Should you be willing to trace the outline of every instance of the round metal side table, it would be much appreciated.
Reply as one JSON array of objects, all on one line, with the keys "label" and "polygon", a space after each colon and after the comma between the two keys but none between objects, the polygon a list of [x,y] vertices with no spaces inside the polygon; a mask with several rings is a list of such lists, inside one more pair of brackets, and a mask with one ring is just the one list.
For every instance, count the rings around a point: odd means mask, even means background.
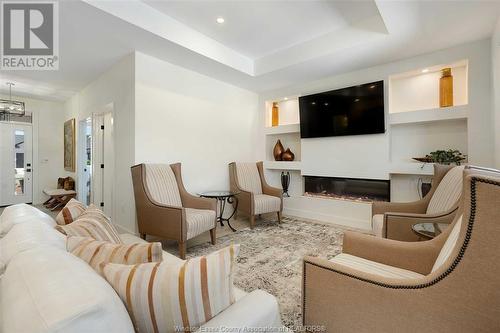
[{"label": "round metal side table", "polygon": [[[207,192],[198,193],[200,197],[209,198],[214,198],[217,200],[219,207],[219,214],[217,217],[217,222],[219,222],[221,226],[224,226],[224,222],[226,222],[230,229],[234,232],[237,230],[230,225],[230,220],[234,215],[237,210],[238,204],[238,200],[236,196],[239,192],[223,191],[209,191]],[[231,204],[235,204],[234,210],[230,216],[226,218],[223,215],[225,209],[226,203]]]}]

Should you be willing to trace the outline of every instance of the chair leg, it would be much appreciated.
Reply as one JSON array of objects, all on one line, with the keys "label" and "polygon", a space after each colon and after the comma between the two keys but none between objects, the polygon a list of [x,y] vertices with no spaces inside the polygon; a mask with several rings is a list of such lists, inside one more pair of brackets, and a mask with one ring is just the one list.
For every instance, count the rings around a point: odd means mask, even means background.
[{"label": "chair leg", "polygon": [[214,245],[216,244],[216,228],[214,228],[210,230],[211,244]]},{"label": "chair leg", "polygon": [[146,240],[146,234],[145,233],[141,233],[140,236],[143,240]]},{"label": "chair leg", "polygon": [[279,211],[277,212],[278,220],[278,224],[282,223],[281,222],[281,217],[282,213]]},{"label": "chair leg", "polygon": [[250,228],[253,229],[254,229],[255,223],[255,215],[250,215]]},{"label": "chair leg", "polygon": [[179,257],[184,260],[185,260],[186,254],[186,250],[187,246],[186,242],[179,242]]}]

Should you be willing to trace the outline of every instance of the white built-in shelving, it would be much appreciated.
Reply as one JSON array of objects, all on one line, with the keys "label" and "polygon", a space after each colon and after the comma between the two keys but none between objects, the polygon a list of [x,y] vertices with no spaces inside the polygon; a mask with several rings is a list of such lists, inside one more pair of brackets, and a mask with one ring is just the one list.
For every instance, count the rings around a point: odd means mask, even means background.
[{"label": "white built-in shelving", "polygon": [[301,169],[301,162],[299,161],[265,161],[263,166],[267,169],[272,170],[281,170],[296,171],[300,171]]},{"label": "white built-in shelving", "polygon": [[[422,157],[434,150],[458,149],[466,155],[468,151],[468,121],[471,111],[468,104],[468,60],[460,60],[455,62],[430,66],[392,75],[389,78],[389,100],[388,118],[390,145],[390,162],[389,173],[398,177],[409,176],[428,176],[433,174],[432,164],[424,164],[412,161],[412,157]],[[454,106],[439,108],[439,83],[442,68],[451,68],[453,79],[453,86]]]},{"label": "white built-in shelving", "polygon": [[407,112],[393,113],[389,113],[389,124],[392,126],[407,124],[427,123],[432,122],[442,121],[457,120],[466,120],[468,116],[467,104],[460,106],[455,106],[444,108],[440,108]]},{"label": "white built-in shelving", "polygon": [[[290,97],[286,98],[278,98],[274,102],[278,103],[279,111],[279,122],[278,126],[271,126],[273,100],[265,102],[265,109],[266,117],[264,130],[266,153],[266,160],[263,167],[268,170],[285,171],[301,171],[301,145],[298,102],[298,97]],[[295,154],[295,161],[274,161],[273,149],[278,139],[286,150],[288,148]]]},{"label": "white built-in shelving", "polygon": [[[386,85],[386,111],[387,133],[383,138],[373,142],[373,149],[379,149],[381,161],[377,161],[391,181],[391,195],[394,201],[413,201],[418,193],[416,189],[423,180],[429,180],[435,170],[432,163],[425,164],[411,160],[415,157],[422,157],[434,150],[443,149],[458,149],[467,155],[469,140],[468,134],[469,118],[475,111],[468,106],[468,60],[459,60],[447,63],[433,64],[400,73],[394,73],[383,78]],[[300,136],[299,102],[296,96],[270,98],[265,103],[265,117],[263,133],[265,145],[264,168],[269,179],[275,186],[279,186],[281,171],[290,171],[291,177],[291,198],[285,199],[285,207],[288,213],[298,216],[305,216],[322,219],[327,215],[349,216],[355,213],[366,214],[369,222],[371,213],[362,209],[358,203],[354,203],[303,196],[304,192],[302,174],[310,172],[311,160],[303,161],[301,149],[311,149],[314,139],[304,143]],[[442,68],[452,68],[454,96],[454,107],[439,108],[439,83]],[[295,154],[295,161],[274,161],[272,151],[278,139]],[[327,140],[337,146],[349,146],[350,137],[317,139],[323,146]],[[272,103],[278,103],[279,111],[279,125],[272,128]],[[353,224],[364,218],[360,215],[348,224]],[[309,150],[307,156],[313,158],[317,152]],[[353,142],[360,141],[362,137],[353,138]],[[345,154],[352,153],[346,149]]]},{"label": "white built-in shelving", "polygon": [[[468,104],[468,60],[461,60],[452,63],[435,65],[392,75],[389,78],[389,114],[399,114],[408,112],[439,109],[439,85],[442,68],[451,68],[453,79],[453,106],[462,106]],[[446,107],[441,110],[446,110]]]},{"label": "white built-in shelving", "polygon": [[298,124],[291,124],[283,125],[272,127],[266,127],[264,131],[265,135],[275,135],[293,133],[300,133],[300,124],[296,123]]}]

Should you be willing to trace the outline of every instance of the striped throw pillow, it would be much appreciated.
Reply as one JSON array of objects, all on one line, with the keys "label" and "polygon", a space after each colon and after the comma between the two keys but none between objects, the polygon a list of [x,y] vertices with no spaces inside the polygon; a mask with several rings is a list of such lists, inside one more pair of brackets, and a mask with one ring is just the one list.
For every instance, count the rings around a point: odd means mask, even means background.
[{"label": "striped throw pillow", "polygon": [[79,218],[70,224],[68,225],[57,225],[55,228],[59,231],[68,236],[89,237],[99,241],[106,241],[117,244],[121,244],[122,242],[117,231],[105,214],[95,206],[91,204]]},{"label": "striped throw pillow", "polygon": [[71,199],[59,213],[56,217],[57,224],[61,225],[65,225],[71,223],[75,220],[84,212],[86,208],[84,204],[79,201],[75,199]]},{"label": "striped throw pillow", "polygon": [[184,261],[153,263],[130,265],[106,264],[103,269],[104,276],[120,296],[125,304],[136,329],[138,333],[153,332],[159,332],[163,333],[185,331],[194,331],[200,326],[234,303],[233,276],[235,258],[239,250],[239,245],[232,245],[209,255]]},{"label": "striped throw pillow", "polygon": [[157,242],[153,243],[115,244],[104,241],[97,241],[92,238],[80,237],[72,237],[67,237],[66,244],[67,251],[80,258],[86,262],[100,274],[102,274],[102,264],[110,263],[123,264],[129,265],[134,264],[153,262],[161,262],[163,253],[161,243]]}]

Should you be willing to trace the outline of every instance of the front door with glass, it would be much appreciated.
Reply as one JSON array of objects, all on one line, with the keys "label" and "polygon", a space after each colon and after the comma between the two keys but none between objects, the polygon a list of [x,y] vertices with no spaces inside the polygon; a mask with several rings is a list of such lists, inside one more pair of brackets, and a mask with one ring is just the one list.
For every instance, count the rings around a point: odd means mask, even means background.
[{"label": "front door with glass", "polygon": [[25,124],[4,122],[0,122],[0,206],[4,206],[21,203],[32,203],[32,128],[31,124]]}]

